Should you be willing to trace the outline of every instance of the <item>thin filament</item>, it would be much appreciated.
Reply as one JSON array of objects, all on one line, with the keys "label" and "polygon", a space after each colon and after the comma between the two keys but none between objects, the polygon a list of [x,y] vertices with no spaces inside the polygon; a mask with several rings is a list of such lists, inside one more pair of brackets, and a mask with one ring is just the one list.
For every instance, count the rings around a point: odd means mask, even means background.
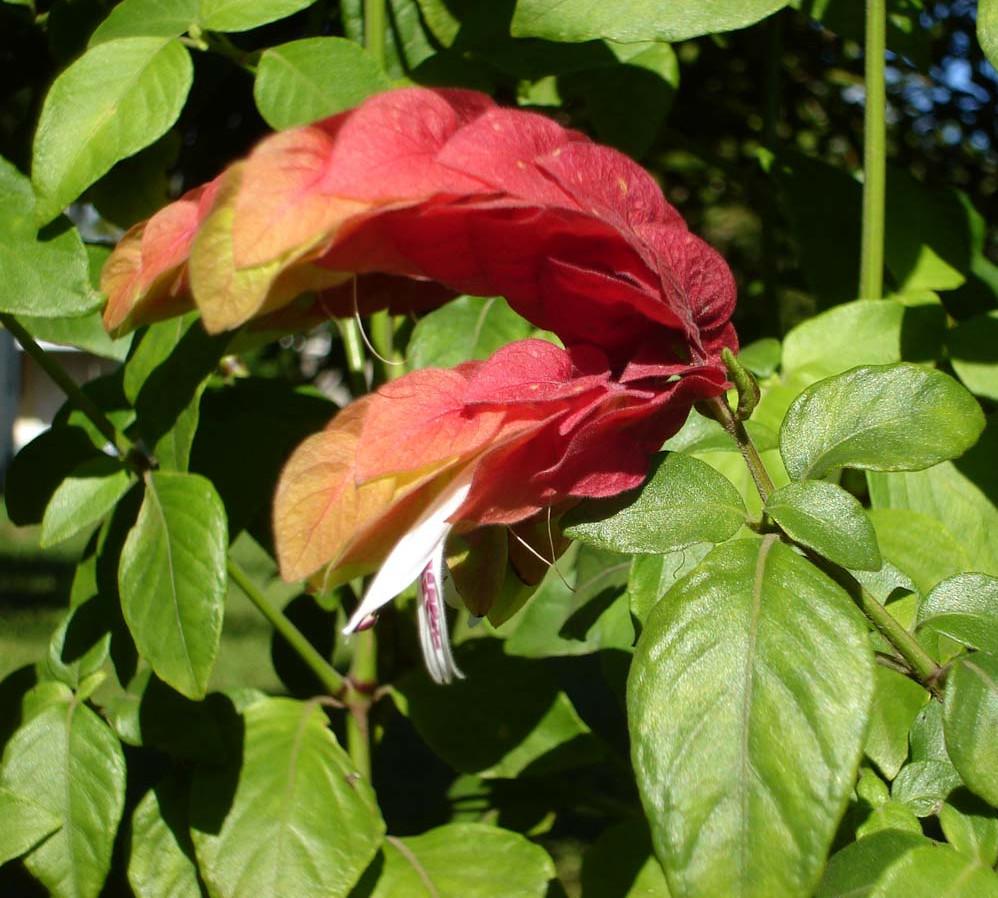
[{"label": "thin filament", "polygon": [[381,355],[374,346],[367,335],[359,311],[358,298],[357,277],[355,274],[352,279],[352,287],[353,315],[358,327],[362,340],[369,351],[379,360],[383,363],[390,366],[402,366],[406,363],[402,360],[394,361],[386,358]]},{"label": "thin filament", "polygon": [[554,569],[558,577],[566,588],[574,593],[576,591],[574,587],[570,585],[558,566],[556,558],[554,559],[553,539],[551,540],[552,556],[553,561],[546,558],[518,535],[512,527],[507,528],[514,538],[532,554],[550,568]]}]

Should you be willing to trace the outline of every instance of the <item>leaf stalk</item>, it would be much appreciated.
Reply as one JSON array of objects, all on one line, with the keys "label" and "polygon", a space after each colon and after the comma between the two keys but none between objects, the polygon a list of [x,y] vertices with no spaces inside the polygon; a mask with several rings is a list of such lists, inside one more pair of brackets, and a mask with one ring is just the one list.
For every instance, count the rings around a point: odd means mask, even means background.
[{"label": "leaf stalk", "polygon": [[864,176],[862,220],[862,234],[859,297],[866,299],[880,299],[883,295],[886,177],[886,97],[885,74],[886,32],[886,0],[867,0],[866,10],[865,65]]}]

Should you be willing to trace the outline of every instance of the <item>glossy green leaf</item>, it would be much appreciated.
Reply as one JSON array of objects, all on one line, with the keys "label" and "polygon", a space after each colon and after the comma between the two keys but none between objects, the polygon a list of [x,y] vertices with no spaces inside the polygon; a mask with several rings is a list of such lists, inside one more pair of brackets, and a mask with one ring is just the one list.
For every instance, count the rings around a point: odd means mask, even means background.
[{"label": "glossy green leaf", "polygon": [[917,622],[921,629],[942,633],[954,640],[972,648],[998,654],[998,578],[978,573],[963,573],[939,583],[925,598],[918,608]]},{"label": "glossy green leaf", "polygon": [[506,344],[530,336],[532,328],[528,322],[511,309],[505,300],[497,297],[484,299],[464,296],[450,302],[420,319],[413,330],[407,351],[410,364],[413,368],[434,367],[449,367],[470,359],[484,359]]},{"label": "glossy green leaf", "polygon": [[265,121],[274,129],[284,129],[306,124],[356,106],[370,95],[389,88],[390,82],[372,55],[355,42],[337,37],[318,37],[293,41],[266,49],[261,56],[254,82],[254,96],[257,107]]},{"label": "glossy green leaf", "polygon": [[983,652],[977,652],[957,660],[948,674],[944,706],[944,731],[947,751],[952,762],[969,788],[994,806],[998,806],[998,740],[994,737],[998,729],[998,656]]},{"label": "glossy green leaf", "polygon": [[547,893],[548,883],[555,875],[554,864],[546,852],[520,834],[496,827],[478,823],[451,823],[419,835],[401,838],[389,837],[383,849],[384,862],[370,898],[516,898],[544,898]]},{"label": "glossy green leaf", "polygon": [[875,669],[875,688],[864,752],[877,766],[886,778],[893,779],[904,764],[908,754],[908,734],[914,720],[928,699],[928,693],[912,680],[892,670],[879,666]]},{"label": "glossy green leaf", "polygon": [[105,517],[132,484],[132,476],[128,469],[118,460],[106,455],[81,463],[62,482],[54,492],[45,512],[42,522],[41,545],[46,546],[56,544],[95,524]]},{"label": "glossy green leaf", "polygon": [[919,819],[909,806],[898,801],[889,800],[873,808],[873,809],[862,823],[856,827],[856,837],[861,839],[886,831],[900,831],[918,834],[922,834],[922,827]]},{"label": "glossy green leaf", "polygon": [[998,2],[994,0],[979,0],[977,16],[977,35],[979,43],[994,67],[998,68]]},{"label": "glossy green leaf", "polygon": [[125,795],[125,762],[118,740],[96,713],[76,699],[63,685],[51,692],[40,709],[14,735],[7,746],[0,769],[0,787],[28,797],[52,817],[63,822],[63,826],[25,856],[24,862],[29,871],[47,887],[53,898],[97,898],[109,870],[116,830],[123,811]]},{"label": "glossy green leaf", "polygon": [[814,898],[866,898],[882,874],[891,864],[916,847],[931,844],[924,836],[903,830],[886,829],[861,838],[832,855]]},{"label": "glossy green leaf", "polygon": [[871,504],[876,509],[907,509],[940,522],[949,536],[949,542],[956,542],[966,560],[961,566],[943,576],[971,570],[998,576],[998,466],[993,462],[998,455],[998,427],[993,419],[989,419],[988,427],[976,445],[955,462],[944,462],[924,471],[889,474],[867,473]]},{"label": "glossy green leaf", "polygon": [[904,363],[892,365],[858,367],[810,386],[792,404],[781,429],[780,448],[788,472],[794,480],[822,477],[828,471],[845,466],[878,471],[919,470],[960,455],[974,444],[984,428],[984,417],[977,402],[960,384],[942,372]]},{"label": "glossy green leaf", "polygon": [[891,785],[891,793],[892,799],[907,806],[919,817],[925,817],[937,813],[950,792],[961,784],[960,776],[948,762],[927,760],[925,761],[913,761],[902,768]]},{"label": "glossy green leaf", "polygon": [[911,760],[934,760],[949,761],[949,756],[946,749],[943,728],[943,706],[938,702],[930,702],[920,711],[912,725],[909,736]]},{"label": "glossy green leaf", "polygon": [[947,846],[930,845],[914,848],[892,864],[869,893],[869,898],[941,898],[998,898],[998,875]]},{"label": "glossy green leaf", "polygon": [[945,310],[938,301],[910,305],[895,299],[859,300],[838,305],[794,327],[785,337],[783,347],[783,371],[811,381],[841,373],[856,366],[866,364],[888,364],[903,361],[928,361],[941,356],[946,317]]},{"label": "glossy green leaf", "polygon": [[745,506],[734,486],[725,477],[703,462],[679,452],[657,456],[644,486],[613,499],[588,501],[569,512],[564,519],[563,530],[568,536],[608,550],[626,553],[665,553],[703,542],[718,543],[730,538],[746,520]]},{"label": "glossy green leaf", "polygon": [[38,222],[49,221],[117,162],[159,139],[178,118],[192,81],[193,69],[188,50],[177,41],[156,37],[132,37],[103,43],[91,48],[57,77],[46,97],[34,137],[32,178],[39,197],[36,212]]},{"label": "glossy green leaf", "polygon": [[35,197],[30,181],[0,156],[0,267],[4,274],[0,286],[0,312],[50,319],[87,314],[101,304],[101,296],[90,286],[87,256],[78,231],[63,219],[38,235],[34,217]]},{"label": "glossy green leaf", "polygon": [[662,869],[653,852],[647,824],[643,819],[632,819],[607,829],[587,850],[583,858],[582,875],[582,894],[587,898],[670,898],[671,894]]},{"label": "glossy green leaf", "polygon": [[199,883],[193,843],[188,829],[187,806],[189,799],[189,789],[178,778],[168,778],[149,790],[138,803],[132,815],[130,847],[128,862],[128,881],[137,898],[194,898],[203,894]]},{"label": "glossy green leaf", "polygon": [[[466,676],[443,689],[418,670],[403,677],[395,687],[395,698],[422,737],[440,757],[458,771],[475,773],[488,778],[510,778],[523,775],[541,775],[555,770],[576,768],[600,760],[603,751],[565,694],[558,689],[541,662],[505,655],[499,640],[476,639],[455,648],[456,663]],[[455,720],[462,720],[462,726],[454,726]]]},{"label": "glossy green leaf", "polygon": [[60,819],[38,804],[5,788],[0,788],[0,820],[4,821],[0,829],[0,865],[23,854],[61,827],[62,823]]},{"label": "glossy green leaf", "polygon": [[212,898],[235,898],[257,893],[272,898],[291,898],[319,894],[333,898],[345,898],[381,845],[384,829],[372,789],[337,742],[318,703],[269,698],[250,705],[242,714],[241,751],[225,766],[199,765],[191,789],[190,822],[199,866]]},{"label": "glossy green leaf", "polygon": [[873,526],[857,499],[837,485],[823,481],[803,481],[788,484],[772,493],[766,503],[765,510],[793,540],[814,550],[835,563],[847,568],[873,571],[881,568],[882,562]]},{"label": "glossy green leaf", "polygon": [[160,678],[190,698],[203,697],[219,646],[226,582],[227,531],[224,508],[210,482],[196,475],[152,471],[145,477],[146,493],[135,525],[129,533],[120,558],[119,577],[122,611],[139,651]]},{"label": "glossy green leaf", "polygon": [[717,0],[708,6],[696,0],[674,0],[666,5],[651,0],[635,0],[609,5],[589,0],[568,0],[554,5],[544,0],[518,0],[511,25],[512,34],[517,37],[538,37],[553,41],[582,41],[604,38],[625,42],[656,40],[670,42],[746,27],[787,5],[787,0]]},{"label": "glossy green leaf", "polygon": [[950,794],[939,812],[939,821],[947,841],[957,850],[987,867],[993,867],[998,859],[998,810],[988,804],[965,788],[959,788]]},{"label": "glossy green leaf", "polygon": [[775,338],[767,337],[756,340],[749,344],[740,348],[738,358],[742,365],[758,377],[763,378],[772,376],[781,365],[783,348],[781,342]]},{"label": "glossy green leaf", "polygon": [[200,5],[199,0],[124,0],[113,8],[107,17],[94,32],[89,41],[90,47],[116,39],[132,37],[154,37],[171,38],[181,35],[198,22]]},{"label": "glossy green leaf", "polygon": [[772,537],[736,541],[718,547],[670,591],[650,615],[635,654],[628,685],[628,707],[634,767],[657,853],[675,895],[808,896],[817,884],[831,840],[854,784],[872,695],[873,663],[865,626],[843,591],[804,559]]},{"label": "glossy green leaf", "polygon": [[998,399],[998,359],[995,355],[994,348],[998,339],[998,312],[991,311],[968,319],[946,333],[946,342],[949,356],[957,376],[973,393],[993,400]]}]

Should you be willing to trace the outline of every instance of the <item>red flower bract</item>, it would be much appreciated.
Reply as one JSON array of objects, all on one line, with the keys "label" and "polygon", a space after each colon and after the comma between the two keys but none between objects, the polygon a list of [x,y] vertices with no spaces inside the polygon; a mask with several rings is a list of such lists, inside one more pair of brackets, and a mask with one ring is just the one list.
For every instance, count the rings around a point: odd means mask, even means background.
[{"label": "red flower bract", "polygon": [[114,333],[173,314],[195,301],[209,330],[222,330],[282,309],[304,293],[312,296],[313,314],[351,314],[355,289],[362,313],[387,304],[396,312],[430,307],[443,297],[418,283],[432,280],[452,293],[505,296],[514,308],[538,326],[555,332],[567,346],[597,342],[618,372],[637,359],[628,379],[675,373],[716,358],[721,347],[735,344],[729,321],[736,295],[729,269],[715,251],[691,233],[650,176],[627,157],[537,114],[496,107],[487,96],[468,91],[412,88],[377,95],[353,111],[264,139],[245,161],[233,165],[208,186],[194,190],[127,234],[106,265],[102,285],[110,297],[104,321]]}]

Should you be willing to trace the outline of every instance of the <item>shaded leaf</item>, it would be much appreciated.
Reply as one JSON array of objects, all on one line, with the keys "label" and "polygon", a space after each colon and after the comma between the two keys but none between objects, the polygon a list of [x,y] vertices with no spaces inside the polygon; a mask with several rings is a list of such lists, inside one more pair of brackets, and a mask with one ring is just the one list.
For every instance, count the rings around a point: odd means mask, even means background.
[{"label": "shaded leaf", "polygon": [[228,767],[198,766],[191,789],[190,822],[199,865],[211,894],[220,898],[260,893],[272,898],[295,898],[315,894],[338,898],[346,896],[381,845],[384,828],[370,785],[362,778],[328,727],[319,705],[269,697],[250,705],[242,714],[244,729],[239,735],[240,743]]},{"label": "shaded leaf", "polygon": [[951,363],[960,380],[975,394],[994,400],[998,398],[998,361],[994,353],[994,347],[998,341],[998,312],[993,311],[969,318],[946,333],[946,343]]},{"label": "shaded leaf", "polygon": [[926,594],[940,581],[970,567],[969,556],[951,533],[933,517],[906,510],[874,508],[869,512],[883,556],[911,578],[919,593]]},{"label": "shaded leaf", "polygon": [[948,842],[957,850],[985,866],[993,867],[998,859],[998,811],[965,788],[960,787],[952,792],[939,812],[939,822]]},{"label": "shaded leaf", "polygon": [[874,697],[864,751],[867,757],[873,761],[887,779],[893,779],[898,773],[908,756],[908,734],[914,720],[928,699],[928,693],[919,685],[901,674],[878,665],[875,671]]},{"label": "shaded leaf", "polygon": [[671,898],[663,870],[654,855],[647,823],[642,819],[633,819],[614,826],[604,832],[584,853],[582,871],[582,893],[585,898]]},{"label": "shaded leaf", "polygon": [[860,757],[872,690],[872,659],[864,626],[843,591],[788,547],[770,538],[733,541],[715,549],[655,607],[639,642],[627,687],[634,767],[658,855],[676,895],[806,896],[815,888],[836,826],[851,792]]},{"label": "shaded leaf", "polygon": [[977,652],[956,660],[948,675],[945,695],[943,724],[947,751],[952,762],[968,787],[994,806],[998,806],[998,741],[994,738],[998,729],[998,656],[982,652]]}]

